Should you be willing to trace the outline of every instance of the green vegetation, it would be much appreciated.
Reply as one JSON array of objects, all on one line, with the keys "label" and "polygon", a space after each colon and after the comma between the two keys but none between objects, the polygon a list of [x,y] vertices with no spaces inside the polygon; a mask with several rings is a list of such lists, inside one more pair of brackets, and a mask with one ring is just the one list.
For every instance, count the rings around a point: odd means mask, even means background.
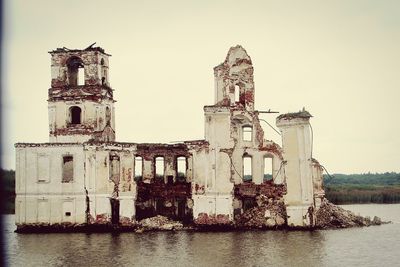
[{"label": "green vegetation", "polygon": [[400,173],[390,172],[380,174],[376,173],[356,174],[344,175],[346,174],[336,174],[331,178],[324,175],[324,179],[326,196],[332,203],[339,204],[366,203],[400,203]]},{"label": "green vegetation", "polygon": [[13,214],[14,212],[15,191],[15,171],[11,170],[4,170],[0,169],[2,182],[3,186],[4,198],[3,198],[5,201],[4,210],[3,212],[7,214]]}]

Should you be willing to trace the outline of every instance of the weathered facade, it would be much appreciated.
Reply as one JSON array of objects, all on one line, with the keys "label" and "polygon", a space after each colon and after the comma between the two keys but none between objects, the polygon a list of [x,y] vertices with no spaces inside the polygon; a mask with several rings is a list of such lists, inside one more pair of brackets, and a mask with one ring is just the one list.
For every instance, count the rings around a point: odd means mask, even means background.
[{"label": "weathered facade", "polygon": [[[282,147],[266,139],[258,117],[259,112],[254,109],[255,93],[252,60],[241,46],[232,47],[223,63],[214,68],[215,84],[215,104],[204,107],[205,123],[205,139],[174,144],[147,144],[115,142],[115,118],[113,92],[108,78],[109,56],[102,48],[92,46],[83,50],[57,49],[51,52],[51,85],[48,96],[49,124],[49,143],[16,143],[16,223],[19,228],[27,226],[78,225],[94,225],[103,224],[133,226],[137,220],[162,215],[178,221],[200,225],[233,225],[238,224],[251,226],[248,217],[256,211],[262,211],[268,226],[285,226],[308,227],[314,225],[315,215],[324,196],[321,165],[312,158],[310,115],[306,110],[278,116],[276,123],[282,134]],[[279,209],[281,216],[273,216]]]}]

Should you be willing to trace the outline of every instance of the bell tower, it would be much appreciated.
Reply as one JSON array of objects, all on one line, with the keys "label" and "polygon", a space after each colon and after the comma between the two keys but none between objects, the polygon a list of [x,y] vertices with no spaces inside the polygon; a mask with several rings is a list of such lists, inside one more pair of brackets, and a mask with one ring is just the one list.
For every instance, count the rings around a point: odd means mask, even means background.
[{"label": "bell tower", "polygon": [[109,79],[109,55],[101,47],[93,47],[94,44],[83,50],[76,49],[60,48],[49,52],[51,56],[51,87],[48,92],[49,136],[50,142],[77,143],[89,141],[99,141],[106,142],[115,141],[115,124],[113,90],[110,86]]}]

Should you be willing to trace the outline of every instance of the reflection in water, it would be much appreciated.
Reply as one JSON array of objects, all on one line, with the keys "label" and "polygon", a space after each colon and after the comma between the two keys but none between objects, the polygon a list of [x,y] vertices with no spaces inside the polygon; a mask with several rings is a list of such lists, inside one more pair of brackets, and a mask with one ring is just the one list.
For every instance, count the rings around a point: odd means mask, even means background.
[{"label": "reflection in water", "polygon": [[[152,232],[140,234],[132,233],[110,234],[85,234],[81,233],[71,234],[14,234],[14,216],[8,214],[5,218],[7,248],[7,260],[11,266],[79,266],[83,264],[91,266],[117,265],[122,266],[349,266],[360,265],[364,266],[389,265],[398,265],[399,258],[397,252],[400,248],[397,238],[400,234],[400,223],[374,227],[338,230],[318,231],[295,231],[291,232],[283,231],[268,231],[228,232],[219,233],[213,232],[200,233],[196,232]],[[400,205],[384,206],[393,214],[399,214]],[[400,221],[398,217],[390,220]],[[363,205],[362,209],[366,209],[367,205]]]}]

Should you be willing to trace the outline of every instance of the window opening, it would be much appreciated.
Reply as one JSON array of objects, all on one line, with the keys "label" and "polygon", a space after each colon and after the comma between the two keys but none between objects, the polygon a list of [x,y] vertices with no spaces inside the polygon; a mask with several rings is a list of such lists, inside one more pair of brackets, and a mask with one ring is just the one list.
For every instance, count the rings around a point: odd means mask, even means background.
[{"label": "window opening", "polygon": [[177,160],[177,181],[181,182],[185,182],[187,173],[186,157],[178,157]]},{"label": "window opening", "polygon": [[78,78],[77,85],[84,85],[85,83],[85,81],[84,68],[78,68]]},{"label": "window opening", "polygon": [[67,222],[71,222],[73,215],[74,205],[72,201],[64,201],[62,205],[62,212],[63,216],[62,221]]},{"label": "window opening", "polygon": [[243,211],[246,211],[255,207],[257,207],[257,203],[255,198],[249,197],[245,197],[243,200]]},{"label": "window opening", "polygon": [[155,209],[156,213],[162,213],[164,208],[164,200],[161,198],[156,198],[155,203]]},{"label": "window opening", "polygon": [[83,85],[84,83],[84,69],[83,60],[78,57],[74,56],[70,58],[69,58],[67,62],[68,72],[68,77],[69,85],[72,86]]},{"label": "window opening", "polygon": [[78,106],[74,106],[70,108],[70,114],[71,120],[71,124],[81,124],[81,108],[77,107]]},{"label": "window opening", "polygon": [[105,111],[106,121],[106,125],[110,126],[111,118],[111,111],[109,107],[106,107],[106,113]]},{"label": "window opening", "polygon": [[120,203],[119,199],[114,198],[110,198],[111,214],[111,220],[112,224],[118,224],[119,222],[120,212],[119,214],[120,207]]},{"label": "window opening", "polygon": [[273,179],[272,170],[272,158],[266,157],[264,159],[264,172],[263,179],[264,181],[271,180]]},{"label": "window opening", "polygon": [[240,87],[237,85],[235,85],[234,99],[234,103],[239,102],[240,98]]},{"label": "window opening", "polygon": [[106,85],[107,77],[107,70],[105,69],[103,70],[102,79],[102,85]]},{"label": "window opening", "polygon": [[249,156],[244,156],[243,159],[243,172],[242,170],[243,176],[243,181],[246,181],[251,182],[253,177],[252,176],[252,158]]},{"label": "window opening", "polygon": [[104,59],[102,58],[100,63],[101,65],[101,81],[102,85],[106,85],[107,83],[107,70],[106,68]]},{"label": "window opening", "polygon": [[155,160],[155,176],[156,180],[160,181],[164,181],[164,158],[162,157],[156,157]]},{"label": "window opening", "polygon": [[252,127],[248,126],[244,126],[243,128],[242,126],[243,137],[243,141],[252,141]]},{"label": "window opening", "polygon": [[62,179],[62,183],[68,183],[73,181],[73,156],[64,156],[63,159],[63,164]]},{"label": "window opening", "polygon": [[143,163],[142,157],[135,157],[135,181],[141,181],[143,177],[142,169]]},{"label": "window opening", "polygon": [[50,170],[49,157],[46,155],[38,155],[38,182],[40,183],[44,182],[48,182],[50,178]]},{"label": "window opening", "polygon": [[114,181],[114,183],[119,183],[120,177],[120,159],[118,155],[117,154],[111,153],[109,159],[109,163],[110,167],[109,170],[109,174],[110,180]]}]

